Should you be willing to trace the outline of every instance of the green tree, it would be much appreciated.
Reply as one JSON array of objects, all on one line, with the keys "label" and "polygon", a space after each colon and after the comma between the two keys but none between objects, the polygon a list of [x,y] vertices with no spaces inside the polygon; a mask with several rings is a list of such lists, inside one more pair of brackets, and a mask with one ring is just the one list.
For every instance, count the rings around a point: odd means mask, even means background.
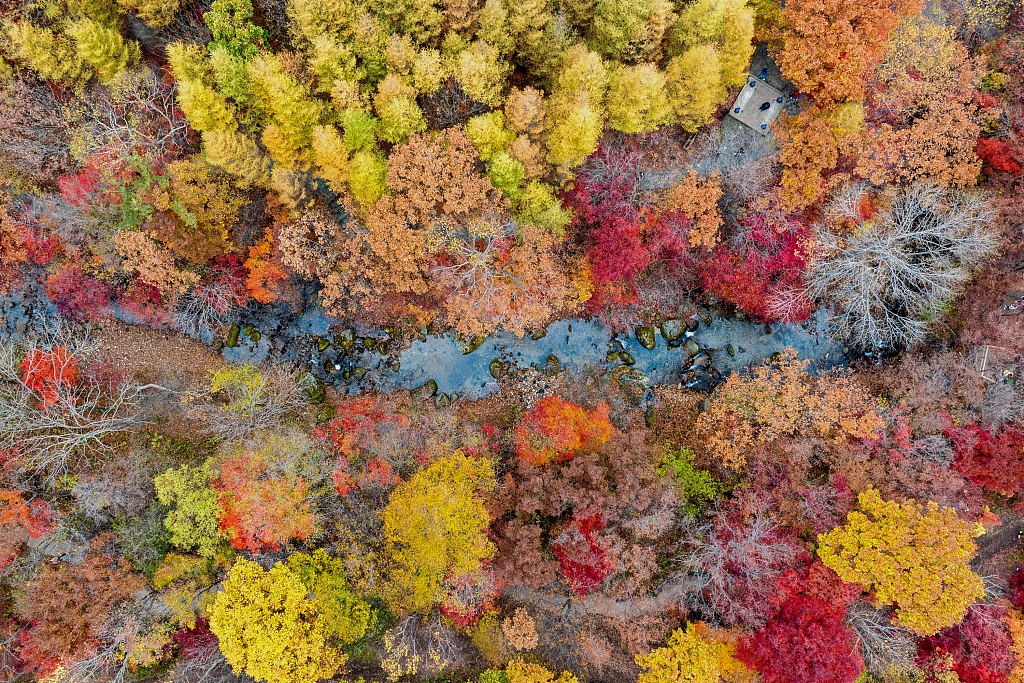
[{"label": "green tree", "polygon": [[331,126],[318,126],[314,131],[313,149],[317,169],[317,175],[327,181],[332,190],[341,193],[347,189],[349,177],[349,165],[350,151],[344,140],[335,127]]},{"label": "green tree", "polygon": [[525,176],[525,170],[521,162],[504,152],[499,152],[492,157],[487,166],[487,175],[491,182],[496,188],[500,189],[505,197],[514,198],[519,196],[522,191],[520,186]]},{"label": "green tree", "polygon": [[516,199],[516,215],[521,221],[542,227],[558,239],[562,239],[564,235],[564,229],[572,220],[572,212],[562,207],[562,203],[555,195],[551,186],[536,180],[530,180]]},{"label": "green tree", "polygon": [[645,670],[639,676],[638,683],[674,683],[680,681],[691,683],[719,683],[724,680],[733,683],[753,683],[759,675],[735,658],[735,640],[720,637],[703,623],[690,623],[686,624],[686,629],[676,629],[668,638],[665,646],[653,649],[646,655],[636,655],[635,662]]},{"label": "green tree", "polygon": [[118,0],[124,8],[133,12],[151,27],[158,30],[166,28],[173,21],[177,12],[181,7],[184,0]]},{"label": "green tree", "polygon": [[930,501],[926,508],[915,502],[901,503],[883,500],[876,489],[870,487],[858,496],[858,510],[849,513],[846,524],[818,537],[818,554],[824,564],[834,570],[844,581],[861,584],[866,591],[873,591],[875,602],[882,605],[896,605],[896,622],[923,636],[931,635],[962,620],[969,606],[985,594],[982,578],[970,571],[969,562],[977,553],[973,538],[985,533],[981,525],[961,520],[953,508],[942,508]]},{"label": "green tree", "polygon": [[402,609],[414,612],[427,612],[444,599],[444,578],[451,576],[465,576],[479,571],[483,562],[494,555],[494,547],[485,534],[491,519],[484,504],[483,494],[496,488],[493,465],[489,459],[469,457],[459,451],[440,459],[395,489],[383,514],[385,547],[392,564],[389,601]]},{"label": "green tree", "polygon": [[556,96],[551,99],[548,111],[548,121],[546,133],[546,144],[548,151],[546,159],[550,164],[567,168],[575,168],[597,149],[603,129],[603,112],[584,97],[575,98],[564,96]]},{"label": "green tree", "polygon": [[604,103],[609,81],[608,71],[601,58],[596,52],[589,51],[584,45],[577,45],[568,51],[555,79],[552,96],[547,102],[545,124],[545,140],[548,152],[547,162],[566,170],[576,166],[597,149],[604,123]]},{"label": "green tree", "polygon": [[185,79],[178,79],[178,103],[193,128],[201,132],[216,131],[233,132],[237,127],[234,107],[218,92],[199,80]]},{"label": "green tree", "polygon": [[372,622],[372,613],[368,605],[350,592],[340,560],[330,559],[322,549],[310,555],[294,553],[286,563],[277,562],[268,572],[254,562],[241,559],[235,563],[210,609],[210,629],[218,638],[223,656],[237,674],[243,671],[254,678],[269,683],[306,683],[332,677],[348,660],[343,648],[362,637]]},{"label": "green tree", "polygon": [[676,19],[672,2],[668,0],[597,0],[593,7],[593,17],[587,33],[587,44],[608,59],[635,60],[657,58],[664,33]]},{"label": "green tree", "polygon": [[370,114],[358,109],[347,109],[341,115],[340,119],[344,132],[344,141],[351,150],[367,150],[374,148],[377,138],[376,133],[380,122]]},{"label": "green tree", "polygon": [[248,73],[256,97],[265,108],[273,122],[277,125],[294,150],[308,149],[312,145],[313,129],[320,124],[325,114],[324,103],[312,98],[307,85],[299,83],[293,76],[287,73],[279,56],[263,53],[247,64]]},{"label": "green tree", "polygon": [[372,0],[373,12],[384,21],[390,33],[398,32],[407,35],[418,45],[426,45],[434,42],[441,32],[441,28],[444,17],[435,0]]},{"label": "green tree", "polygon": [[220,531],[219,519],[222,511],[216,492],[208,486],[213,475],[208,461],[196,468],[186,464],[176,468],[171,468],[156,477],[154,481],[158,499],[163,505],[172,506],[164,521],[165,526],[171,533],[171,542],[176,546],[185,550],[195,549],[199,554],[208,557],[213,556],[223,537]]},{"label": "green tree", "polygon": [[501,106],[506,78],[511,69],[508,63],[502,59],[498,50],[481,40],[477,40],[466,49],[460,52],[455,60],[453,72],[467,94],[475,100],[494,107]]},{"label": "green tree", "polygon": [[683,56],[688,50],[704,45],[710,45],[715,48],[721,69],[721,83],[727,88],[745,83],[751,56],[753,52],[754,10],[747,6],[746,0],[695,0],[681,7],[678,20],[666,35],[666,50],[670,57]]},{"label": "green tree", "polygon": [[416,100],[416,92],[414,88],[404,83],[398,76],[390,74],[378,84],[378,92],[375,98],[375,106],[379,119],[377,134],[382,140],[393,143],[405,144],[410,136],[426,130],[426,122]]},{"label": "green tree", "polygon": [[166,50],[171,73],[177,81],[190,80],[210,85],[210,66],[206,60],[206,51],[196,44],[179,42],[173,42],[167,45]]},{"label": "green tree", "polygon": [[713,477],[709,471],[694,468],[693,463],[696,457],[690,449],[669,444],[666,448],[666,452],[657,469],[658,476],[670,477],[684,501],[683,508],[690,516],[697,516],[706,505],[725,492],[725,487]]},{"label": "green tree", "polygon": [[252,59],[267,44],[269,37],[266,31],[252,22],[253,10],[251,0],[214,0],[209,12],[204,13],[204,19],[211,32],[213,39],[208,47],[222,46],[235,56],[245,59]]}]

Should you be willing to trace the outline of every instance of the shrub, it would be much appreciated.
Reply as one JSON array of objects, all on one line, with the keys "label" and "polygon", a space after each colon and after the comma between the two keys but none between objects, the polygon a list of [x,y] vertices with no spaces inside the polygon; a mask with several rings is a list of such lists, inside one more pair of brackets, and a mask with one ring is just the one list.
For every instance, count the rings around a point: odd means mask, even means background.
[{"label": "shrub", "polygon": [[85,273],[80,267],[73,265],[66,265],[48,276],[45,283],[47,295],[57,304],[58,310],[61,314],[78,320],[95,319],[106,313],[111,299],[112,291],[108,284]]},{"label": "shrub", "polygon": [[219,475],[213,485],[219,493],[220,504],[222,509],[220,525],[234,548],[252,552],[279,551],[284,544],[293,539],[303,540],[314,532],[314,519],[310,505],[308,484],[303,476],[273,468],[272,464],[282,459],[283,453],[275,452],[294,446],[286,441],[280,442],[268,437],[254,449],[237,449],[220,467]]}]

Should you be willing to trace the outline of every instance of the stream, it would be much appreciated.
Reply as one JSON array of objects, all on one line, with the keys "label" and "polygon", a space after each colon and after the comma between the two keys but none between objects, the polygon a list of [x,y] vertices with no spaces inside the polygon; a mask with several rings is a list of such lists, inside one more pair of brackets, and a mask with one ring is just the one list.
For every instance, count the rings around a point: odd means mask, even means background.
[{"label": "stream", "polygon": [[[424,336],[400,350],[387,347],[387,334],[379,330],[360,338],[353,334],[328,336],[333,321],[314,308],[278,328],[293,339],[282,345],[280,332],[261,335],[257,343],[248,342],[243,334],[237,347],[222,350],[229,362],[262,361],[276,347],[269,339],[276,336],[280,355],[298,363],[341,392],[349,394],[371,389],[386,392],[415,389],[433,380],[438,395],[479,398],[499,390],[497,375],[515,368],[559,369],[577,372],[593,367],[629,364],[652,384],[682,383],[703,389],[715,379],[758,363],[791,346],[801,358],[810,360],[812,371],[819,372],[845,364],[843,345],[830,337],[826,310],[820,309],[805,323],[768,326],[750,321],[708,315],[675,322],[685,331],[670,344],[657,326],[653,332],[654,349],[645,348],[634,334],[614,334],[599,322],[577,319],[560,320],[549,325],[540,339],[500,332],[489,336],[470,352],[455,335]],[[494,373],[496,360],[501,362],[501,370]]]}]

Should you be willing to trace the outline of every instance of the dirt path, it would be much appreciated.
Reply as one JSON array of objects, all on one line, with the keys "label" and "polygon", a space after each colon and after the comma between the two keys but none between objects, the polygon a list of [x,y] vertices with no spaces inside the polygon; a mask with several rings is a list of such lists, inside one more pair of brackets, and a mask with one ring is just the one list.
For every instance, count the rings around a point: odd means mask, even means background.
[{"label": "dirt path", "polygon": [[130,325],[116,321],[108,321],[93,329],[92,336],[97,345],[97,356],[99,360],[109,363],[120,370],[150,374],[160,377],[184,374],[200,375],[222,368],[226,363],[218,351],[177,332],[156,330],[143,326]]},{"label": "dirt path", "polygon": [[686,593],[687,587],[685,581],[679,580],[663,585],[654,595],[625,600],[619,600],[596,594],[582,597],[523,588],[514,588],[504,591],[506,595],[518,602],[531,605],[543,610],[562,614],[567,616],[571,614],[617,618],[632,618],[662,613],[670,606],[679,602]]}]

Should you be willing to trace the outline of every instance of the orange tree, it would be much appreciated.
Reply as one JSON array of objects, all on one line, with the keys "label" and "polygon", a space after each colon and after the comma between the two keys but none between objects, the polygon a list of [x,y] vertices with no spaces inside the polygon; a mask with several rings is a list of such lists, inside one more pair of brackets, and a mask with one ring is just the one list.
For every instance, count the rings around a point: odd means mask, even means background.
[{"label": "orange tree", "polygon": [[826,107],[846,101],[860,101],[864,99],[867,72],[883,57],[890,33],[896,28],[902,18],[918,10],[920,0],[866,0],[859,2],[844,0],[789,0],[782,12],[780,24],[773,37],[781,46],[775,57],[784,74],[795,83],[800,90],[813,96],[821,106]]},{"label": "orange tree", "polygon": [[539,466],[558,460],[570,460],[579,452],[598,448],[610,438],[614,430],[608,418],[609,407],[604,403],[591,411],[555,396],[549,396],[540,400],[525,414],[521,423],[515,430],[515,443],[517,456],[523,461]]}]

